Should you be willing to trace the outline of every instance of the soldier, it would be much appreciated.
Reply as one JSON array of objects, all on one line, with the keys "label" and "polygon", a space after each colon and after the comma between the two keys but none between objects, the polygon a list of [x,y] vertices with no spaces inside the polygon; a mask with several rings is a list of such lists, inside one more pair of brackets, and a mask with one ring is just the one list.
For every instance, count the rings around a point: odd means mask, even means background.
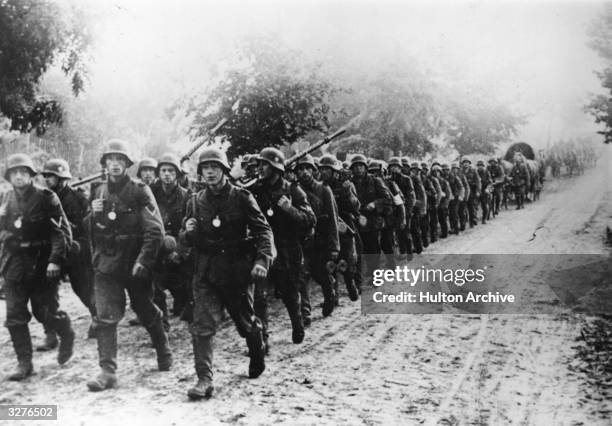
[{"label": "soldier", "polygon": [[423,162],[421,164],[421,175],[427,195],[427,227],[431,243],[437,242],[438,228],[438,210],[440,201],[442,197],[442,192],[439,181],[428,172],[428,167],[427,163]]},{"label": "soldier", "polygon": [[396,230],[405,229],[406,223],[405,202],[401,191],[396,183],[391,179],[385,177],[385,165],[382,161],[376,160],[372,160],[369,165],[368,172],[373,176],[382,179],[392,196],[392,201],[384,210],[384,225],[381,231],[381,248],[386,258],[387,267],[390,268],[394,267],[394,261],[393,257],[395,244],[395,234]]},{"label": "soldier", "polygon": [[506,180],[504,169],[498,163],[496,157],[491,157],[489,160],[489,165],[488,170],[490,174],[492,182],[492,212],[494,217],[499,213],[500,205],[502,198],[503,190],[503,186]]},{"label": "soldier", "polygon": [[6,320],[5,325],[9,331],[18,362],[17,370],[8,377],[11,381],[20,381],[33,374],[32,355],[32,344],[28,324],[31,318],[27,302],[31,302],[33,316],[44,325],[46,330],[58,333],[60,340],[57,360],[60,365],[65,363],[72,357],[75,334],[72,329],[70,319],[66,313],[59,310],[58,288],[62,265],[66,262],[72,238],[70,227],[57,195],[49,189],[43,189],[33,185],[33,177],[36,173],[32,160],[26,154],[14,154],[8,157],[5,179],[11,183],[12,187],[4,198],[0,207],[0,241],[2,248],[0,259],[0,271],[5,281],[6,303]]},{"label": "soldier", "polygon": [[158,165],[156,160],[152,158],[148,157],[143,159],[138,163],[137,172],[137,177],[144,183],[148,186],[150,186],[155,182],[157,169]]},{"label": "soldier", "polygon": [[361,276],[358,272],[357,267],[356,225],[356,221],[359,216],[360,205],[354,185],[348,180],[342,181],[339,176],[343,169],[339,162],[331,155],[328,154],[321,157],[320,161],[319,170],[321,176],[322,182],[332,190],[338,209],[338,229],[340,245],[340,249],[338,265],[338,269],[344,280],[350,300],[355,302],[359,297],[356,284],[361,283]]},{"label": "soldier", "polygon": [[489,219],[490,212],[489,210],[491,191],[492,193],[492,180],[483,160],[477,160],[477,170],[481,183],[481,187],[482,189],[480,198],[480,202],[482,210],[482,224],[485,224],[487,219]]},{"label": "soldier", "polygon": [[384,211],[392,202],[392,197],[389,191],[381,179],[367,174],[367,165],[365,156],[358,154],[352,157],[350,167],[353,174],[353,180],[361,206],[359,220],[359,232],[363,248],[363,253],[366,257],[366,276],[369,281],[372,277],[372,271],[379,266],[379,257],[381,252],[380,239],[380,233],[384,223]]},{"label": "soldier", "polygon": [[[300,186],[304,189],[309,203],[316,217],[316,225],[314,235],[306,239],[303,246],[307,268],[315,282],[321,286],[324,298],[322,313],[324,317],[332,314],[337,296],[334,291],[335,281],[332,275],[336,266],[340,249],[338,230],[338,210],[331,188],[315,180],[313,174],[317,168],[312,156],[306,155],[297,162],[296,171]],[[308,279],[304,279],[302,283],[302,306],[306,300],[309,306]],[[310,323],[310,314],[309,308],[307,312],[301,311],[305,324]]]},{"label": "soldier", "polygon": [[265,369],[265,353],[261,321],[256,317],[253,306],[254,282],[266,279],[273,255],[273,246],[271,229],[252,195],[246,190],[233,185],[228,178],[230,166],[224,153],[212,147],[202,151],[199,157],[198,173],[206,181],[206,188],[190,198],[180,240],[196,249],[196,275],[194,279],[194,320],[190,326],[193,342],[195,365],[198,383],[187,392],[190,399],[210,398],[213,391],[213,372],[212,367],[214,335],[223,317],[223,308],[227,309],[241,337],[246,339],[250,357],[249,378],[259,377]]},{"label": "soldier", "polygon": [[477,216],[478,206],[480,200],[481,190],[481,181],[478,173],[473,168],[471,165],[471,161],[468,157],[464,156],[461,162],[463,173],[468,183],[470,190],[470,194],[467,201],[470,228],[478,224]]},{"label": "soldier", "polygon": [[423,227],[423,223],[426,219],[427,205],[427,196],[420,174],[419,166],[417,162],[413,162],[410,167],[410,176],[415,192],[416,199],[413,211],[411,223],[411,233],[415,251],[418,255],[422,252],[423,248],[428,246],[428,234],[422,232]]},{"label": "soldier", "polygon": [[460,201],[458,208],[458,212],[460,227],[460,231],[465,231],[469,216],[468,215],[468,204],[471,195],[471,191],[469,183],[465,174],[462,169],[458,165],[457,171],[457,175],[461,181],[464,189],[464,196],[462,201]]},{"label": "soldier", "polygon": [[403,229],[399,229],[397,233],[400,254],[412,255],[412,240],[410,231],[413,211],[416,200],[414,188],[410,177],[402,173],[402,165],[400,157],[392,157],[389,161],[389,170],[391,179],[397,184],[402,193],[405,204],[406,220],[406,225]]},{"label": "soldier", "polygon": [[440,227],[440,238],[447,238],[448,234],[449,206],[450,203],[454,198],[452,190],[449,181],[443,177],[441,165],[437,162],[432,162],[431,176],[437,180],[440,186],[441,192],[441,197],[437,211],[437,217]]},{"label": "soldier", "polygon": [[511,185],[515,194],[517,205],[516,210],[524,208],[524,203],[526,188],[530,187],[530,178],[529,171],[524,161],[523,155],[520,152],[515,154],[514,165],[510,173]]},{"label": "soldier", "polygon": [[150,188],[143,183],[132,179],[127,174],[127,169],[133,164],[128,151],[128,143],[114,138],[106,144],[100,162],[108,171],[108,180],[92,190],[91,214],[92,240],[94,248],[94,287],[96,310],[96,332],[101,373],[87,384],[90,391],[102,391],[116,386],[117,325],[125,313],[125,291],[127,290],[132,308],[149,333],[157,355],[159,371],[169,371],[172,365],[172,357],[163,325],[161,312],[153,302],[154,289],[150,278],[164,234],[164,228],[157,204]]},{"label": "soldier", "polygon": [[452,234],[458,235],[460,230],[460,215],[459,210],[461,205],[464,201],[465,193],[465,187],[459,175],[459,167],[457,163],[452,163],[450,167],[447,163],[442,165],[443,177],[448,180],[452,193],[453,198],[449,202],[449,219],[451,231]]},{"label": "soldier", "polygon": [[[265,214],[273,232],[274,240],[278,255],[271,267],[268,280],[274,285],[275,291],[281,298],[288,312],[292,327],[292,341],[296,344],[302,343],[305,336],[299,289],[301,269],[303,264],[303,254],[301,242],[305,236],[311,234],[316,221],[315,215],[303,190],[296,184],[292,184],[283,178],[285,170],[283,153],[278,149],[270,147],[262,150],[259,155],[260,179],[253,192],[261,210]],[[268,351],[267,302],[267,283],[256,283],[255,312],[262,322],[265,345]]]},{"label": "soldier", "polygon": [[169,331],[169,315],[166,300],[166,289],[173,295],[173,316],[181,315],[188,304],[191,277],[193,270],[193,265],[190,250],[182,244],[177,244],[183,218],[186,214],[186,207],[190,192],[179,186],[178,181],[181,171],[178,157],[171,153],[165,153],[159,158],[157,172],[158,180],[150,187],[159,208],[165,231],[164,243],[153,274],[153,281],[155,289],[154,302],[162,310],[164,326]]},{"label": "soldier", "polygon": [[[93,270],[89,231],[84,219],[90,212],[88,200],[82,192],[71,188],[67,182],[72,179],[68,163],[62,159],[50,159],[45,164],[42,172],[48,188],[56,193],[69,222],[73,237],[73,246],[70,251],[68,259],[62,271],[68,274],[71,286],[74,292],[89,311],[93,321],[96,317],[93,290]],[[52,332],[46,332],[45,343],[36,349],[40,351],[50,350],[57,346],[57,336]],[[88,334],[89,339],[95,337],[93,323]]]}]

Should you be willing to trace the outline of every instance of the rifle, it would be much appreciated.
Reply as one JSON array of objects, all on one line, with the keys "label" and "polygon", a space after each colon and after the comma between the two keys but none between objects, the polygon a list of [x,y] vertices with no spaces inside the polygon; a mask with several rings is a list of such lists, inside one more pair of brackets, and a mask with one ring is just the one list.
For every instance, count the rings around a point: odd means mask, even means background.
[{"label": "rifle", "polygon": [[[302,158],[338,137],[346,132],[348,128],[344,127],[334,133],[325,137],[321,140],[307,148],[307,149],[301,152],[297,153],[285,161],[284,164],[285,168],[298,161]],[[249,188],[255,184],[260,178],[255,178],[247,182],[242,185],[243,188]]]},{"label": "rifle", "polygon": [[101,172],[94,174],[79,180],[69,185],[73,188],[80,186],[99,179],[105,179],[107,176],[107,170],[105,169],[104,168]]},{"label": "rifle", "polygon": [[186,154],[181,157],[181,162],[182,162],[188,159],[201,147],[224,125],[225,125],[228,120],[227,118],[223,118],[210,130],[209,130],[205,136],[191,148],[187,152]]}]

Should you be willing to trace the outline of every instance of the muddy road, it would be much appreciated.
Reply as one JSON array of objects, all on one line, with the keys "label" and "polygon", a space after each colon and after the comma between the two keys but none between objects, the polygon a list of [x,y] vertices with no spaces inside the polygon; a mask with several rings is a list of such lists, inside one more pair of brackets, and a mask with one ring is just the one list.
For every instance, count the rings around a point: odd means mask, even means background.
[{"label": "muddy road", "polygon": [[[299,424],[568,424],[608,424],[612,414],[612,368],[609,355],[610,343],[610,321],[560,304],[552,315],[361,315],[361,305],[342,297],[340,307],[328,318],[322,318],[318,308],[302,345],[292,345],[289,324],[284,308],[275,300],[271,314],[271,349],[266,371],[258,380],[248,380],[246,346],[228,321],[217,334],[215,357],[215,397],[207,402],[189,403],[185,392],[195,381],[190,338],[185,325],[173,318],[170,336],[176,363],[172,372],[157,373],[155,358],[144,329],[127,325],[128,316],[119,326],[119,389],[96,394],[87,392],[85,382],[98,373],[96,343],[85,339],[89,319],[67,285],[62,285],[62,307],[72,315],[78,335],[74,358],[62,368],[55,363],[56,353],[34,353],[36,375],[22,383],[1,381],[0,404],[59,404],[59,424],[214,424],[223,423],[256,424],[284,423]],[[491,222],[430,246],[427,253],[576,253],[609,254],[604,242],[605,226],[612,214],[611,163],[609,155],[583,176],[548,182],[540,200],[519,211],[507,210]],[[0,370],[6,374],[14,367],[15,360],[8,333],[0,328]],[[532,274],[509,276],[508,280],[524,280],[537,287],[537,272],[551,266],[534,262]],[[41,324],[30,323],[35,345],[44,339]],[[5,318],[5,305],[0,304],[0,317]],[[315,293],[314,303],[322,299]]]}]

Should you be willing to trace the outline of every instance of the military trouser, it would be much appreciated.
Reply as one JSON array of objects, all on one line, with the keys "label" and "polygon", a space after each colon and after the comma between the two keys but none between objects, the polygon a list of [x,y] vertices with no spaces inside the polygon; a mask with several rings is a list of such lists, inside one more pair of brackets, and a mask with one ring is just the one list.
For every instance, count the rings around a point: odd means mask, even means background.
[{"label": "military trouser", "polygon": [[[357,263],[357,253],[355,237],[351,232],[347,231],[347,232],[339,234],[340,250],[338,258],[338,265],[345,264],[345,268],[344,271],[338,271],[341,273],[348,288],[352,284],[357,285],[356,281]],[[337,298],[339,293],[338,280],[335,280],[335,293]]]},{"label": "military trouser", "polygon": [[460,229],[460,217],[459,210],[461,203],[458,199],[454,199],[449,202],[449,207],[448,211],[450,228],[451,233],[458,234]]},{"label": "military trouser", "polygon": [[301,246],[298,244],[288,246],[277,245],[278,255],[270,269],[266,280],[256,283],[254,306],[256,316],[260,319],[263,329],[263,335],[266,342],[268,337],[268,303],[267,299],[269,291],[273,289],[275,294],[280,297],[288,312],[292,325],[302,324],[300,286],[300,277],[303,266],[303,254]]},{"label": "military trouser", "polygon": [[449,208],[444,206],[440,204],[437,210],[437,219],[439,223],[440,229],[440,238],[447,238],[448,234],[449,214]]},{"label": "military trouser", "polygon": [[177,265],[163,265],[160,271],[154,271],[153,282],[155,290],[154,295],[154,301],[161,311],[165,328],[169,328],[169,312],[166,299],[166,289],[172,295],[174,303],[173,310],[173,315],[176,316],[181,314],[189,302],[188,290],[190,289],[189,283],[193,269],[193,264],[187,261]]},{"label": "military trouser", "polygon": [[201,352],[210,352],[205,356],[199,356],[194,352],[196,360],[196,372],[200,378],[207,377],[212,379],[212,359],[213,337],[223,319],[224,307],[232,319],[240,336],[246,339],[248,345],[255,341],[260,347],[262,343],[262,324],[255,314],[254,305],[254,286],[250,274],[253,261],[249,256],[222,254],[211,255],[199,254],[196,260],[196,272],[193,282],[193,294],[194,304],[193,321],[188,328],[196,343],[206,346]]},{"label": "military trouser", "polygon": [[385,256],[387,267],[394,268],[394,261],[393,254],[394,256],[395,238],[395,229],[390,226],[382,229],[381,232],[381,237],[380,241],[381,249]]},{"label": "military trouser", "polygon": [[478,221],[478,216],[477,218],[478,210],[478,205],[480,201],[476,195],[475,190],[472,190],[469,198],[467,203],[467,207],[470,227],[477,225]]},{"label": "military trouser", "polygon": [[[407,215],[406,220],[406,226],[402,229],[397,228],[397,233],[398,245],[400,254],[412,254],[412,238],[410,230],[411,219],[411,215]],[[407,212],[409,211],[407,208]]]},{"label": "military trouser", "polygon": [[[58,292],[59,282],[51,282],[44,276],[32,276],[27,279],[19,281],[7,279],[4,286],[6,302],[6,319],[4,325],[8,328],[18,326],[27,325],[31,319],[33,314],[34,318],[45,326],[45,330],[56,331],[55,321],[62,316],[62,311],[59,310],[59,297]],[[28,302],[31,302],[32,313],[31,315],[28,309]]]},{"label": "military trouser", "polygon": [[[303,271],[307,271],[315,282],[321,286],[322,291],[324,298],[324,306],[333,308],[336,295],[334,291],[335,280],[327,269],[325,264],[330,260],[327,256],[328,252],[326,247],[316,246],[309,241],[304,244],[304,266]],[[300,295],[300,300],[302,316],[310,316],[311,307],[310,302],[309,287],[309,283],[304,280],[301,282]]]},{"label": "military trouser", "polygon": [[366,283],[370,283],[373,277],[373,271],[379,267],[381,250],[380,239],[380,231],[376,230],[370,230],[366,231],[361,231],[360,236],[363,246],[363,251],[361,259],[365,261],[365,265],[360,265],[361,268],[365,267],[364,276],[366,280]]},{"label": "military trouser", "polygon": [[429,220],[428,216],[429,210],[426,210],[424,214],[420,216],[420,220],[421,238],[422,246],[426,248],[429,244]]},{"label": "military trouser", "polygon": [[418,254],[422,253],[423,247],[423,242],[421,232],[421,227],[422,215],[416,209],[411,216],[410,223],[410,230],[413,244],[414,252]]},{"label": "military trouser", "polygon": [[153,302],[154,289],[151,279],[139,279],[129,275],[111,275],[95,271],[94,280],[95,303],[97,315],[95,323],[98,330],[98,346],[100,358],[100,366],[104,371],[115,373],[117,366],[116,362],[117,350],[117,325],[125,315],[126,297],[126,290],[129,297],[131,307],[138,317],[141,324],[147,329],[162,328],[162,314]]},{"label": "military trouser", "polygon": [[464,200],[459,202],[458,211],[460,230],[463,231],[465,230],[467,222],[468,222],[468,201],[464,199]]},{"label": "military trouser", "polygon": [[503,186],[501,185],[494,185],[492,194],[492,212],[494,216],[498,214],[500,209],[501,202],[503,197]]},{"label": "military trouser", "polygon": [[73,291],[90,312],[92,319],[96,317],[94,290],[94,273],[90,250],[82,247],[79,254],[71,257],[68,262],[66,269]]},{"label": "military trouser", "polygon": [[517,204],[517,209],[523,208],[524,206],[525,192],[525,186],[527,186],[523,184],[521,185],[513,185],[513,189],[515,196]]},{"label": "military trouser", "polygon": [[431,244],[437,241],[438,233],[438,214],[437,207],[435,207],[435,204],[432,204],[432,207],[428,208],[429,231],[430,240]]},{"label": "military trouser", "polygon": [[482,211],[482,223],[484,224],[489,217],[490,198],[490,194],[485,191],[484,190],[481,194],[480,199],[480,203]]}]

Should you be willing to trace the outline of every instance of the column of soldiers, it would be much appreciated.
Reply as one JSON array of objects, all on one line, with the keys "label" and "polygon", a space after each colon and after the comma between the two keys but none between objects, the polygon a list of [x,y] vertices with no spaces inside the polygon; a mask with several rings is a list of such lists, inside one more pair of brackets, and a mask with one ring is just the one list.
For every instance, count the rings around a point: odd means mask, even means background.
[{"label": "column of soldiers", "polygon": [[23,380],[33,373],[31,340],[28,325],[31,316],[26,305],[31,301],[33,314],[44,326],[46,336],[42,351],[58,348],[58,363],[65,364],[72,356],[75,335],[68,315],[59,308],[58,285],[67,274],[73,289],[92,316],[89,336],[97,339],[100,373],[86,384],[90,391],[102,391],[117,386],[117,325],[125,314],[126,292],[138,323],[149,332],[159,371],[170,371],[174,362],[168,341],[170,311],[166,291],[173,296],[172,314],[189,322],[197,381],[187,394],[193,400],[209,398],[213,392],[213,352],[215,332],[227,313],[246,342],[249,355],[249,378],[256,378],[265,371],[265,358],[270,350],[268,307],[270,295],[280,298],[288,312],[293,344],[301,344],[312,321],[311,280],[322,288],[322,317],[329,317],[339,304],[340,287],[345,287],[350,301],[356,301],[384,254],[388,265],[397,253],[405,261],[432,243],[477,225],[478,206],[482,209],[482,223],[498,214],[505,177],[496,159],[478,162],[475,170],[467,157],[454,164],[408,162],[407,158],[392,157],[387,163],[357,154],[345,165],[329,154],[319,159],[304,155],[291,170],[281,150],[271,147],[242,159],[243,178],[233,180],[225,153],[209,147],[199,154],[197,172],[202,189],[194,192],[178,157],[171,153],[139,162],[135,180],[126,173],[134,163],[127,142],[113,139],[106,144],[99,162],[108,173],[108,180],[92,185],[89,198],[68,185],[72,178],[67,161],[59,159],[48,160],[42,172],[49,189],[41,189],[31,183],[36,172],[29,156],[17,153],[9,158],[5,177],[13,187],[0,203],[0,271],[6,280],[7,325],[19,363],[10,380]]}]

